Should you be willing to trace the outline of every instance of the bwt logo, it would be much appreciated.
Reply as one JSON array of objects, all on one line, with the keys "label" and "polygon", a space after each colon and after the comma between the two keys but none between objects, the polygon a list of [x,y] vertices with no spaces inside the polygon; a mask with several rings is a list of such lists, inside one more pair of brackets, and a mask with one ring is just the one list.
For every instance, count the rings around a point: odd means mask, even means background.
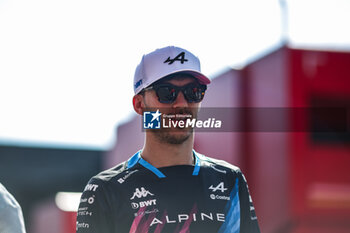
[{"label": "bwt logo", "polygon": [[139,208],[146,207],[154,205],[156,205],[156,199],[151,200],[143,201],[142,201],[138,203],[132,202],[131,205],[133,209],[137,209]]},{"label": "bwt logo", "polygon": [[144,112],[143,115],[143,128],[146,129],[160,129],[161,124],[161,120],[160,119],[161,114],[158,109],[156,112]]},{"label": "bwt logo", "polygon": [[86,185],[86,186],[84,190],[85,191],[91,191],[95,192],[98,187],[98,185],[94,184],[90,184]]}]

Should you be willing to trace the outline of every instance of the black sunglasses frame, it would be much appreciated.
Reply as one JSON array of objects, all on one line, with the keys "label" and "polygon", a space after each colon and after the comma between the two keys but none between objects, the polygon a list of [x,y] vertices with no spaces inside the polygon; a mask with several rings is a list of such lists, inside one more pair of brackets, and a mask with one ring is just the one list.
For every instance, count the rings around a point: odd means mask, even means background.
[{"label": "black sunglasses frame", "polygon": [[[145,91],[150,90],[155,90],[159,102],[162,103],[170,104],[174,102],[175,102],[180,91],[182,92],[185,98],[188,103],[198,103],[202,101],[204,97],[205,92],[207,88],[207,86],[202,84],[196,83],[190,83],[186,85],[182,86],[178,86],[168,83],[160,83],[162,84],[158,84],[152,85],[144,89]],[[163,98],[160,93],[161,88],[166,88],[170,89],[168,94],[171,98],[171,99],[165,97]],[[197,88],[197,92],[197,93],[191,93],[192,92],[193,92],[193,88]],[[198,97],[197,94],[198,92],[199,94],[199,98],[195,98]],[[170,95],[174,92],[173,96],[171,96]]]}]

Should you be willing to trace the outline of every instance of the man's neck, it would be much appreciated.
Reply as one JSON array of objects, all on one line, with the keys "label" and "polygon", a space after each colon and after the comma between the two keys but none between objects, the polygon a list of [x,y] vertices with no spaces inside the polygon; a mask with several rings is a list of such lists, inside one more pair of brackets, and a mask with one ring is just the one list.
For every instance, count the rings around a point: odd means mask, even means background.
[{"label": "man's neck", "polygon": [[172,144],[161,142],[153,137],[147,134],[144,147],[141,153],[142,158],[144,159],[155,167],[160,168],[158,167],[163,167],[179,165],[189,165],[194,164],[193,151],[192,153],[193,145],[193,133],[186,141],[180,144]]}]

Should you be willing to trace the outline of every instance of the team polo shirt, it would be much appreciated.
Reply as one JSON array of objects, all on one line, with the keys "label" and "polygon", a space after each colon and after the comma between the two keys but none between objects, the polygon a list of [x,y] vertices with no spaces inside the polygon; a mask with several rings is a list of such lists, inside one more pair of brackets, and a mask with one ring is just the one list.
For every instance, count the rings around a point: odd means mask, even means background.
[{"label": "team polo shirt", "polygon": [[77,215],[77,233],[197,233],[236,233],[240,232],[249,233],[260,232],[255,211],[245,178],[239,168],[224,161],[210,158],[193,151],[196,165],[181,165],[157,168],[153,166],[142,158],[139,151],[128,160],[93,177],[86,186],[82,195]]}]

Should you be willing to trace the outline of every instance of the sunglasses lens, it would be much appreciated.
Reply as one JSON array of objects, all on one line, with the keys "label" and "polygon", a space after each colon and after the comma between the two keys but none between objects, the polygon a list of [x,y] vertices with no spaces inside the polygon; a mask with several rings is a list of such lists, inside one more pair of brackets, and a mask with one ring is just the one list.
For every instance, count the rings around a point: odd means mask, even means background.
[{"label": "sunglasses lens", "polygon": [[192,85],[191,85],[184,89],[184,93],[186,98],[188,102],[199,102],[203,99],[205,90],[202,86]]},{"label": "sunglasses lens", "polygon": [[177,94],[176,95],[176,90],[170,86],[161,86],[163,87],[159,87],[156,92],[160,102],[163,103],[173,103],[171,102],[175,101]]},{"label": "sunglasses lens", "polygon": [[176,99],[179,91],[181,90],[183,93],[186,99],[189,103],[195,102],[199,102],[203,99],[206,88],[206,86],[202,85],[190,84],[183,87],[179,87],[169,84],[162,84],[154,87],[155,90],[159,100],[159,102],[164,103],[173,103]]}]

